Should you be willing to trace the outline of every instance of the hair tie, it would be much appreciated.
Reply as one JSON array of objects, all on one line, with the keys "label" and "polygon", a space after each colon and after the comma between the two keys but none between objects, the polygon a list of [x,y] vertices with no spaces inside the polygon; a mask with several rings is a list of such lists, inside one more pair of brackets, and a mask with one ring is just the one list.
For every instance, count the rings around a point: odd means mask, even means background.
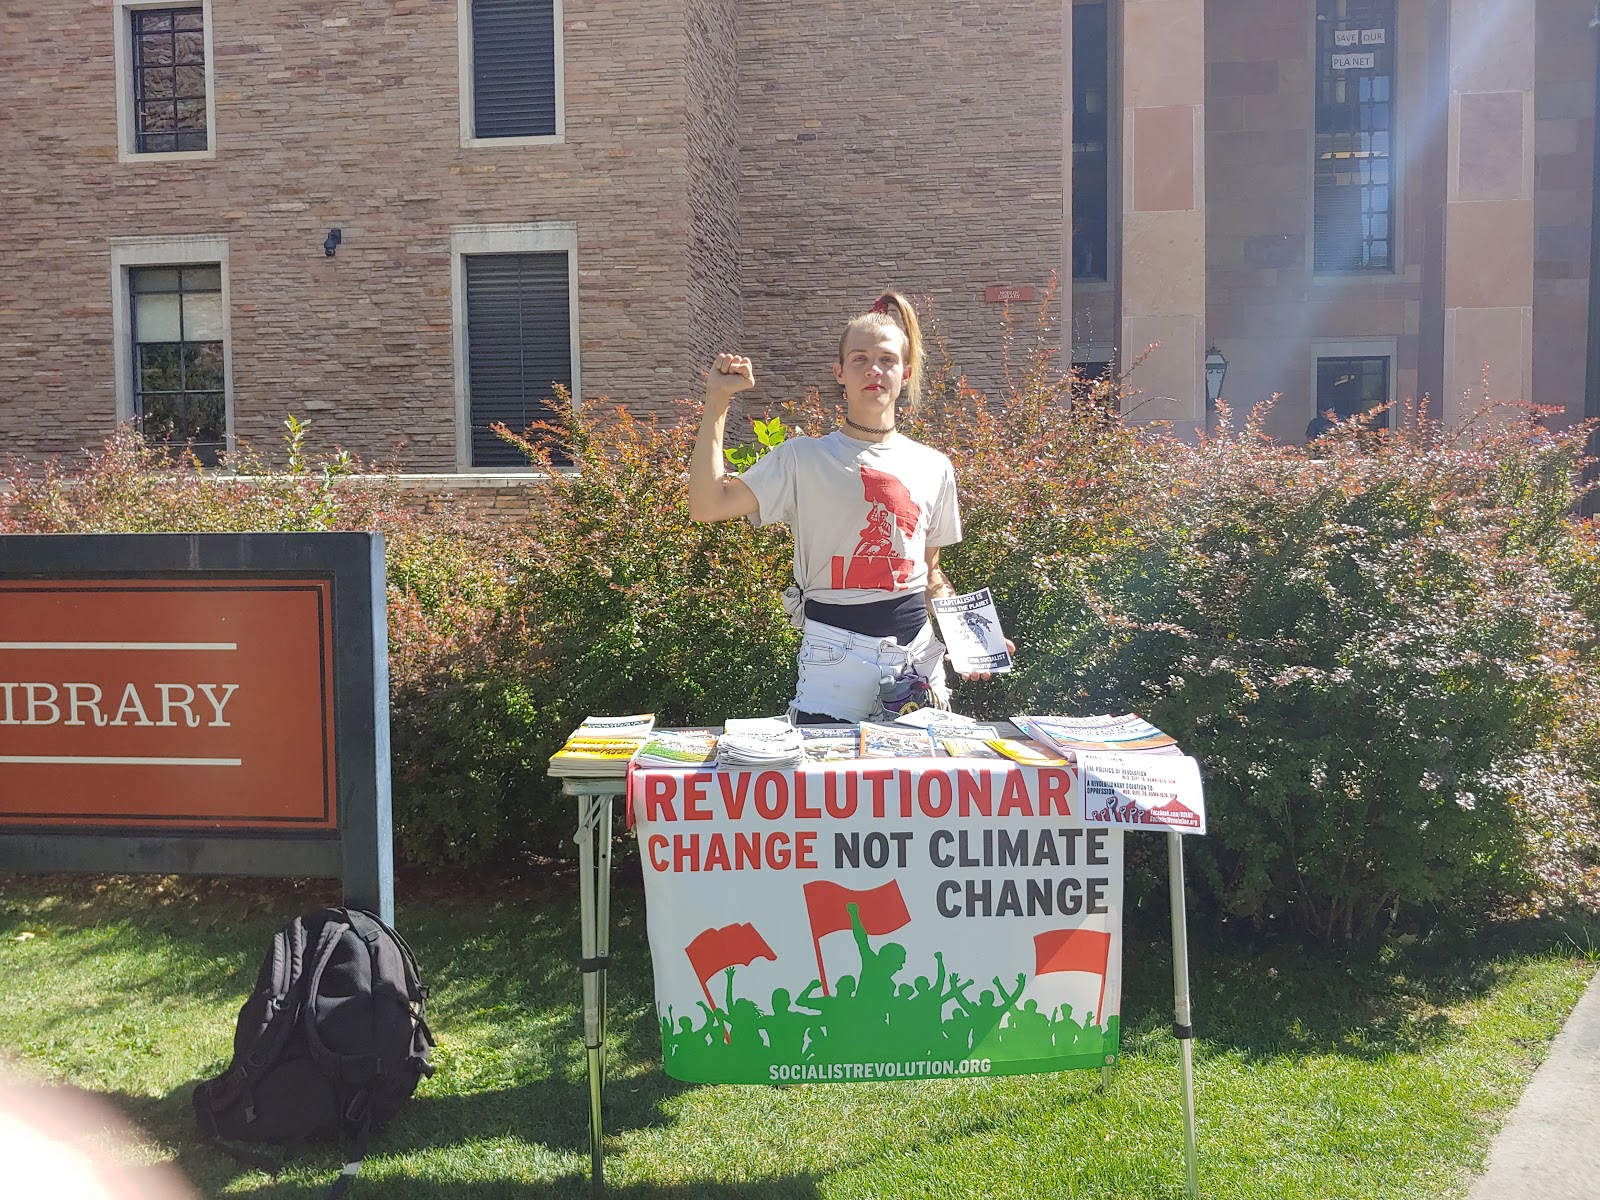
[{"label": "hair tie", "polygon": [[868,312],[875,314],[890,314],[894,307],[892,300],[887,296],[883,296],[874,302]]}]

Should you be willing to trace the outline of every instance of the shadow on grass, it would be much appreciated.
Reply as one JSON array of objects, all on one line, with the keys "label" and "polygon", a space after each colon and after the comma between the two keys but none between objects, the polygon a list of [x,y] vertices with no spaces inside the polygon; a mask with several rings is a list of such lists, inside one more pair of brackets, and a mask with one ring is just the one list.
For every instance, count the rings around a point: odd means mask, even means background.
[{"label": "shadow on grass", "polygon": [[[1264,938],[1243,931],[1191,930],[1189,948],[1193,1022],[1198,1036],[1209,1048],[1265,1059],[1284,1055],[1333,1054],[1375,1061],[1393,1054],[1424,1051],[1462,1034],[1447,1010],[1485,996],[1504,980],[1511,960],[1531,956],[1594,957],[1600,931],[1593,919],[1543,919],[1509,922],[1465,920],[1439,924],[1425,934],[1408,934],[1337,949],[1308,945],[1289,938]],[[1162,921],[1146,941],[1150,954],[1125,953],[1123,1048],[1137,1050],[1165,1033],[1172,1019],[1170,926]]]},{"label": "shadow on grass", "polygon": [[[577,892],[571,877],[499,894],[491,886],[400,901],[399,926],[414,948],[433,993],[429,1012],[448,1068],[382,1133],[374,1152],[407,1157],[406,1170],[426,1172],[434,1154],[504,1136],[569,1159],[587,1159]],[[1547,953],[1571,959],[1600,942],[1594,928],[1540,920],[1516,924],[1458,923],[1421,934],[1332,951],[1237,929],[1190,926],[1193,1021],[1207,1053],[1233,1054],[1252,1060],[1331,1054],[1369,1061],[1425,1050],[1460,1036],[1447,1011],[1492,991],[1513,959]],[[141,968],[126,1003],[135,1009],[179,992],[228,1005],[242,1003],[273,929],[328,897],[291,889],[281,894],[264,885],[180,889],[171,902],[153,905],[134,888],[105,898],[76,889],[62,903],[33,889],[14,894],[1,877],[0,940],[43,923],[84,932],[123,922],[175,969]],[[662,1074],[642,894],[637,876],[620,863],[613,893],[608,1052],[612,1068],[605,1119],[608,1136],[669,1125],[669,1101],[686,1088]],[[178,1148],[180,1168],[212,1195],[226,1189],[269,1200],[324,1194],[337,1160],[322,1150],[292,1175],[250,1187],[248,1173],[195,1139],[187,1084],[159,1098],[115,1096],[118,1106],[164,1144]],[[1125,1053],[1172,1054],[1171,934],[1163,910],[1152,904],[1128,915],[1125,939],[1122,1022]],[[587,1196],[586,1174],[531,1180],[493,1176],[467,1183],[417,1177],[362,1179],[357,1194],[426,1198]],[[620,1187],[609,1194],[626,1198],[814,1198],[821,1178],[803,1174],[734,1185],[705,1181]],[[97,956],[129,953],[112,935],[61,948],[79,970],[92,970]],[[71,1014],[49,1014],[51,1025],[70,1026]]]},{"label": "shadow on grass", "polygon": [[[457,1197],[575,1197],[592,1195],[586,1170],[540,1179],[486,1178],[439,1180],[428,1178],[425,1166],[407,1165],[404,1178],[387,1173],[382,1159],[439,1152],[505,1137],[528,1145],[588,1160],[587,1087],[543,1080],[492,1092],[455,1096],[418,1096],[373,1139],[365,1180],[355,1190],[387,1198],[417,1197],[421,1200],[453,1200]],[[243,1164],[195,1134],[190,1106],[191,1088],[186,1085],[158,1098],[118,1094],[104,1095],[69,1087],[45,1089],[86,1097],[105,1111],[114,1109],[116,1125],[136,1128],[176,1151],[173,1166],[207,1195],[222,1191],[272,1200],[325,1195],[345,1158],[339,1146],[320,1144],[298,1148],[284,1158],[285,1178]],[[683,1197],[807,1200],[818,1196],[819,1175],[799,1173],[738,1184],[705,1180],[671,1184],[631,1184],[606,1188],[607,1197],[661,1200]],[[667,1121],[660,1104],[668,1096],[689,1087],[656,1073],[608,1086],[605,1104],[606,1137]],[[277,1155],[271,1147],[260,1149],[269,1159]]]}]

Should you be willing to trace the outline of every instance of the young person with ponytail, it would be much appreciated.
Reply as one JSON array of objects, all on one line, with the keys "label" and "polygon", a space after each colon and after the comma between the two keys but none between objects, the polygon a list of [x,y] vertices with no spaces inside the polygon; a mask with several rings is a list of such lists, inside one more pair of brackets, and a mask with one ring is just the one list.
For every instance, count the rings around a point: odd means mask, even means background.
[{"label": "young person with ponytail", "polygon": [[738,354],[720,354],[708,371],[704,413],[690,464],[688,499],[691,520],[707,522],[749,517],[755,525],[785,523],[793,532],[795,581],[804,599],[797,692],[790,713],[799,721],[871,719],[877,715],[884,681],[927,680],[937,704],[947,706],[943,647],[930,620],[932,598],[956,593],[939,564],[940,549],[961,540],[961,526],[953,468],[946,455],[897,432],[897,409],[913,410],[921,396],[924,362],[923,338],[914,308],[903,295],[888,291],[844,328],[833,373],[843,392],[845,411],[842,427],[820,438],[790,437],[739,476],[724,471],[724,426],[733,395],[756,386],[752,361]]}]

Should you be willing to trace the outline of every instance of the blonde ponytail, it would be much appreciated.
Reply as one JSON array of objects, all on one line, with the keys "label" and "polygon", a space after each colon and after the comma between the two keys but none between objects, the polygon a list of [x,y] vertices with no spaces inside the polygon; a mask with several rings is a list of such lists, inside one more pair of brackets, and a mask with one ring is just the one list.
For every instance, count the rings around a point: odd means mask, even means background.
[{"label": "blonde ponytail", "polygon": [[925,359],[925,347],[919,320],[912,302],[900,292],[885,291],[868,310],[849,321],[840,339],[838,355],[842,364],[846,341],[852,332],[861,328],[893,327],[899,329],[906,338],[905,363],[906,381],[903,386],[900,407],[913,412],[920,403],[923,394]]}]

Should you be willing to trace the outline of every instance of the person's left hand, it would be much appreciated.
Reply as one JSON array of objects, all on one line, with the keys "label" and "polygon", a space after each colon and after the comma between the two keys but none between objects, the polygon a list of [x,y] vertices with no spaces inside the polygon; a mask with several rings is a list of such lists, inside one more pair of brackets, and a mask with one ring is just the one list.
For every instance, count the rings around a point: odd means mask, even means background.
[{"label": "person's left hand", "polygon": [[[994,673],[987,671],[978,671],[960,676],[964,679],[972,681],[984,681],[992,678]],[[1004,638],[1004,644],[1007,651],[1015,660],[1016,650],[1015,644],[1008,638]]]}]

